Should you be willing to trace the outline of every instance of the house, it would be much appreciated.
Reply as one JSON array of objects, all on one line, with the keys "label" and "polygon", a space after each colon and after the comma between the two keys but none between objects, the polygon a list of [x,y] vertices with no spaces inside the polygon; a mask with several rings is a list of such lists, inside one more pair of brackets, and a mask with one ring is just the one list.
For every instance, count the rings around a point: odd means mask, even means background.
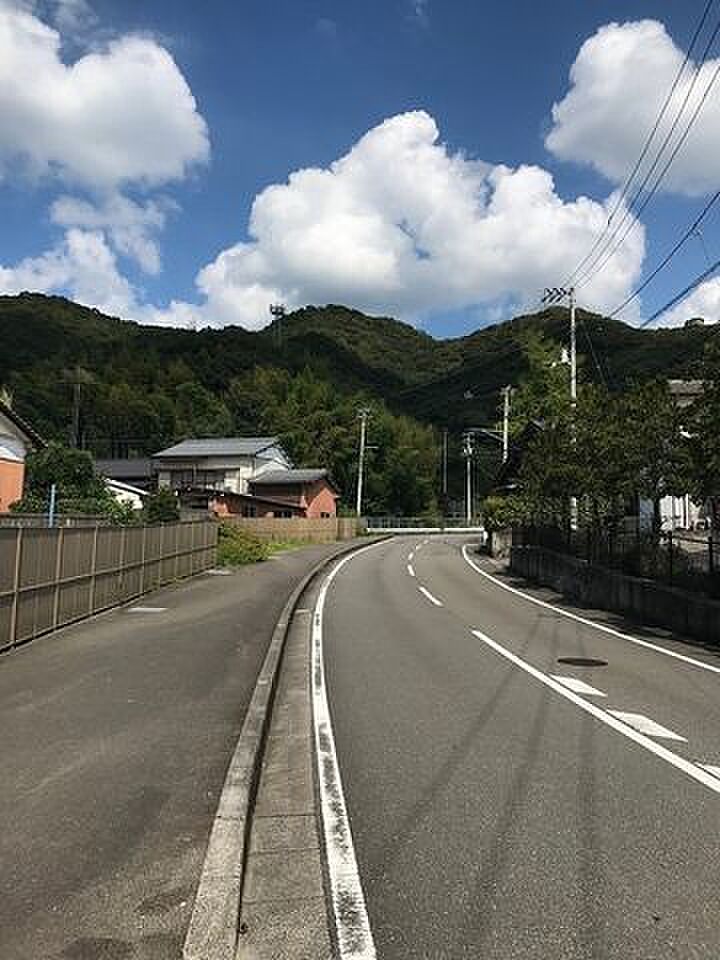
[{"label": "house", "polygon": [[13,503],[22,498],[23,492],[25,461],[27,454],[44,446],[44,441],[22,418],[18,416],[8,403],[0,398],[0,513],[6,512]]},{"label": "house", "polygon": [[157,476],[153,468],[153,463],[151,457],[133,457],[130,458],[95,459],[95,467],[97,474],[108,480],[132,486],[146,492],[155,491],[157,484]]},{"label": "house", "polygon": [[253,496],[285,501],[302,508],[304,516],[311,518],[332,517],[337,516],[337,503],[340,493],[326,469],[274,469],[262,473],[251,480],[249,486]]},{"label": "house", "polygon": [[248,518],[286,518],[306,516],[304,509],[300,504],[286,500],[248,494],[238,494],[227,491],[216,491],[199,488],[182,490],[179,495],[182,508],[190,513],[207,512],[219,518],[237,516]]},{"label": "house", "polygon": [[169,487],[176,491],[186,489],[201,489],[243,494],[249,493],[249,481],[269,471],[290,469],[293,465],[282,447],[279,437],[265,437],[211,438],[185,440],[152,456],[154,470],[157,474],[159,487]]},{"label": "house", "polygon": [[112,495],[118,504],[132,507],[133,510],[142,510],[146,499],[149,495],[149,491],[135,486],[105,477],[104,482],[106,490]]}]

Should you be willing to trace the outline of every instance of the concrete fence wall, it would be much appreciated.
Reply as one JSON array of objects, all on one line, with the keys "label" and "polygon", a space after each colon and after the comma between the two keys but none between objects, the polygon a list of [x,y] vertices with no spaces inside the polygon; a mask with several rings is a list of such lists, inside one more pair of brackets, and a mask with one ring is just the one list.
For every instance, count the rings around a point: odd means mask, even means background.
[{"label": "concrete fence wall", "polygon": [[253,534],[261,539],[272,541],[301,540],[313,543],[324,543],[351,539],[358,535],[358,521],[354,518],[333,517],[329,518],[306,518],[302,517],[282,518],[251,518],[230,516],[222,519],[226,522],[231,523]]},{"label": "concrete fence wall", "polygon": [[216,561],[217,523],[206,521],[131,527],[108,526],[45,528],[22,527],[0,529],[0,651],[141,595],[160,586],[211,567]]},{"label": "concrete fence wall", "polygon": [[584,560],[534,546],[513,546],[510,555],[510,569],[524,577],[555,588],[560,592],[589,606],[621,612],[706,642],[720,644],[720,603],[696,594],[649,580],[629,576],[607,568],[593,565]]}]

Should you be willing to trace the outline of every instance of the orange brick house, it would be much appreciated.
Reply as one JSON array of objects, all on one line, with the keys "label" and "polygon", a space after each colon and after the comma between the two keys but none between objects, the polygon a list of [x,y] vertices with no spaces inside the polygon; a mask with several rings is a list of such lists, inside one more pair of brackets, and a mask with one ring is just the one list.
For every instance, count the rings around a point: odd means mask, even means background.
[{"label": "orange brick house", "polygon": [[27,423],[20,418],[6,402],[0,399],[0,513],[6,513],[12,504],[22,498],[26,455],[30,452],[44,446],[44,442]]},{"label": "orange brick house", "polygon": [[332,517],[337,516],[337,504],[340,494],[326,469],[289,469],[285,470],[270,470],[249,481],[250,492],[257,497],[286,501],[302,509],[303,515],[309,518]]}]

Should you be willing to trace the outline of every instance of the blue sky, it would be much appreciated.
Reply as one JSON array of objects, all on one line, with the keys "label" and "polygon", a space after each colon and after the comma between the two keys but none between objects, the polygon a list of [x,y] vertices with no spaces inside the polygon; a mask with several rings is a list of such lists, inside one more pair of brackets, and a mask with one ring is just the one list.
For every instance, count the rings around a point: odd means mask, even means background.
[{"label": "blue sky", "polygon": [[[597,236],[608,198],[630,166],[672,78],[673,56],[682,58],[704,4],[551,0],[548,4],[441,0],[248,0],[202,4],[100,0],[0,0],[6,42],[14,49],[16,89],[0,100],[0,171],[0,285],[7,293],[28,287],[62,293],[143,322],[262,325],[267,320],[263,304],[276,296],[292,304],[341,300],[375,312],[401,315],[439,336],[455,335],[533,305],[536,291],[563,281]],[[703,164],[720,132],[720,106],[713,92],[687,148],[692,157],[678,160],[677,182],[647,209],[631,243],[587,292],[588,305],[609,311],[650,270],[717,186]],[[707,258],[696,237],[626,316],[640,321],[704,268]],[[545,142],[555,126],[551,110],[572,91],[569,72],[584,43],[615,21],[587,61],[589,73],[608,87],[598,102],[589,84],[569,105],[555,150]],[[25,94],[47,66],[49,90],[67,83],[69,137],[83,138],[84,159],[62,140],[67,122],[39,145],[57,119]],[[74,63],[92,57],[107,59],[102,76],[112,92],[87,104],[85,83],[101,86],[96,77],[66,76]],[[263,195],[298,170],[326,168],[364,142],[340,176],[319,177]],[[720,316],[720,294],[712,281],[685,310]],[[713,260],[720,246],[717,216],[710,214],[702,235]],[[601,172],[588,166],[583,144],[609,150]],[[126,72],[159,52],[171,58],[135,77]],[[554,187],[537,179],[512,176],[527,167],[553,177]],[[383,165],[389,156],[404,158],[385,183]],[[262,195],[255,232],[248,234],[252,204]],[[616,72],[613,59],[624,42],[630,51]],[[111,170],[95,173],[113,150]],[[577,203],[580,196],[596,202],[590,210]],[[157,132],[157,148],[146,146],[151,131]],[[48,53],[52,30],[61,45]],[[611,89],[625,69],[624,89]],[[653,20],[655,29],[628,29]],[[175,109],[178,123],[162,126]]]}]

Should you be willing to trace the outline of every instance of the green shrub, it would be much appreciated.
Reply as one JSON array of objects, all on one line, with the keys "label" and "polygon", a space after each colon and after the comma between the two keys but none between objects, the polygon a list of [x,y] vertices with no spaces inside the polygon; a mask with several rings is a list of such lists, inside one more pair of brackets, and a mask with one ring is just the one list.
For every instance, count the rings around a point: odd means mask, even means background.
[{"label": "green shrub", "polygon": [[268,544],[252,534],[227,521],[219,525],[218,554],[218,563],[222,565],[236,565],[253,563],[266,560],[270,554]]},{"label": "green shrub", "polygon": [[169,487],[161,487],[146,498],[143,512],[145,522],[151,524],[157,523],[176,522],[180,519],[180,511],[178,501],[174,492]]}]

